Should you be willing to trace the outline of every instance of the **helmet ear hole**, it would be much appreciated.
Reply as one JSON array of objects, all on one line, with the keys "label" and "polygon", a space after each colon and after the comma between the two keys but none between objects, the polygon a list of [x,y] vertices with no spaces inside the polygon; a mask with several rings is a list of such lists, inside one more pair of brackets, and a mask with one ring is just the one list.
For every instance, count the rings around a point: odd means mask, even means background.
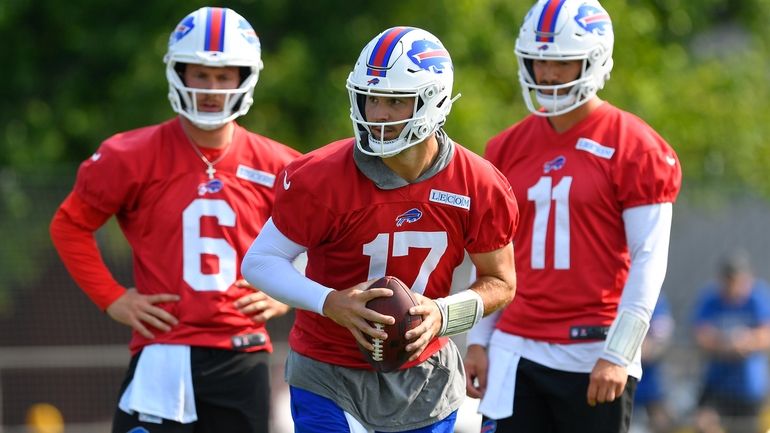
[{"label": "helmet ear hole", "polygon": [[357,106],[358,111],[364,120],[366,119],[365,108],[365,106],[367,95],[358,93],[355,96],[355,102]]},{"label": "helmet ear hole", "polygon": [[174,70],[178,75],[182,83],[186,85],[185,78],[185,72],[187,65],[187,63],[178,62],[174,64]]},{"label": "helmet ear hole", "polygon": [[427,99],[432,99],[438,92],[438,88],[434,85],[432,85],[425,88],[422,93],[423,97]]},{"label": "helmet ear hole", "polygon": [[242,66],[240,67],[239,68],[239,76],[240,78],[239,85],[242,85],[251,74],[252,73],[252,69],[250,67]]}]

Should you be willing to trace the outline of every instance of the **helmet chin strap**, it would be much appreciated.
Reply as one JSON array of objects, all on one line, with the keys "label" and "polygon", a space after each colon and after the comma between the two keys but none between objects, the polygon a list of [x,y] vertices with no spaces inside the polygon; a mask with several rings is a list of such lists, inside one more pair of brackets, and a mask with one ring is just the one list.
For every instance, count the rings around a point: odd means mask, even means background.
[{"label": "helmet chin strap", "polygon": [[220,128],[224,126],[226,124],[204,124],[191,120],[191,123],[201,130],[210,131],[212,131]]},{"label": "helmet chin strap", "polygon": [[[392,151],[388,152],[381,150],[388,147],[394,148],[396,143],[405,139],[399,137],[389,140],[382,140],[376,139],[370,134],[368,137],[368,142],[369,148],[382,158],[386,158],[394,156],[401,152],[405,148],[402,146],[398,146],[396,151]],[[377,150],[374,149],[373,144],[378,145],[379,149]]]},{"label": "helmet chin strap", "polygon": [[574,104],[576,100],[576,92],[571,91],[563,95],[554,94],[552,95],[543,94],[540,90],[535,91],[537,102],[549,112],[555,112],[560,111]]}]

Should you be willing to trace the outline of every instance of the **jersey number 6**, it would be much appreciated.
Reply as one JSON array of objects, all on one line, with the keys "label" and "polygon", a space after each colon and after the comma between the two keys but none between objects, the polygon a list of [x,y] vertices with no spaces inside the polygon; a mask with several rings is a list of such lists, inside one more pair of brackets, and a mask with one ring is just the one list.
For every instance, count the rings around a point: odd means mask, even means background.
[{"label": "jersey number 6", "polygon": [[[183,277],[185,282],[196,291],[216,291],[225,292],[236,280],[236,267],[237,255],[235,250],[225,239],[205,237],[201,236],[200,222],[202,217],[215,217],[221,226],[234,227],[236,220],[236,214],[226,201],[217,199],[196,199],[185,209],[182,216],[183,232]],[[219,272],[210,274],[204,274],[201,268],[201,256],[204,254],[217,256],[219,264]]]}]

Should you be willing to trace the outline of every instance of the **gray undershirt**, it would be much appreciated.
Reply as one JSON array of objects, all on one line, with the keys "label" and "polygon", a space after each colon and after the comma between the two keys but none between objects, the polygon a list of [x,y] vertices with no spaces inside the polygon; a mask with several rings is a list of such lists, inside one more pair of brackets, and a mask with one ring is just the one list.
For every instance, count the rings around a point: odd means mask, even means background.
[{"label": "gray undershirt", "polygon": [[285,379],[289,385],[306,390],[330,399],[369,429],[386,432],[393,432],[416,429],[430,425],[445,418],[460,407],[465,397],[465,375],[460,352],[450,339],[444,347],[424,362],[413,367],[389,373],[379,373],[373,370],[354,369],[317,361],[290,350],[286,362]]},{"label": "gray undershirt", "polygon": [[[381,157],[368,155],[360,151],[358,146],[353,146],[353,153],[354,160],[358,168],[364,175],[375,183],[378,188],[385,190],[389,190],[399,188],[410,184],[385,165]],[[439,146],[438,155],[431,167],[419,176],[413,183],[417,183],[429,179],[448,166],[451,161],[454,151],[454,143],[441,128],[436,132],[436,136]]]}]

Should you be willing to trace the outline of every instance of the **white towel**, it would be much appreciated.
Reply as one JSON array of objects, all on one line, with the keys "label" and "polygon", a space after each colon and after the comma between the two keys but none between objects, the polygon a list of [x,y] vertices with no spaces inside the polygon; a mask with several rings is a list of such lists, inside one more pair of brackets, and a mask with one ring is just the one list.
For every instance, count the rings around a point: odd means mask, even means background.
[{"label": "white towel", "polygon": [[501,419],[509,417],[513,414],[513,406],[516,382],[517,367],[521,356],[509,345],[496,342],[494,336],[489,344],[488,355],[490,360],[487,381],[487,388],[478,408],[478,412],[491,419]]},{"label": "white towel", "polygon": [[183,423],[189,423],[197,421],[197,417],[192,380],[190,356],[190,347],[185,345],[154,344],[144,347],[140,355],[132,380],[121,397],[119,404],[120,409],[130,414],[138,413],[147,419],[147,415]]}]

